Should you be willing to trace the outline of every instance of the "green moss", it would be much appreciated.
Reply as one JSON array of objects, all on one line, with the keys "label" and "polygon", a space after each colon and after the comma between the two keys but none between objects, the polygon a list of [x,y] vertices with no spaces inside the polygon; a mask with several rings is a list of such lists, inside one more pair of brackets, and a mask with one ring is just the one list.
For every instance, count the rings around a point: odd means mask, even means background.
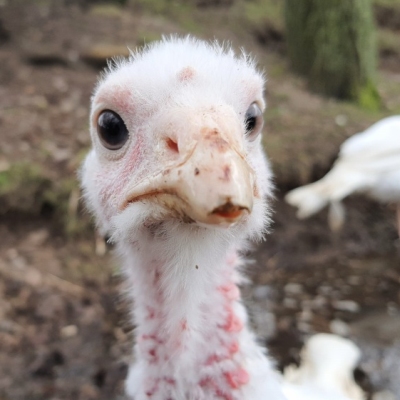
[{"label": "green moss", "polygon": [[4,213],[12,209],[16,209],[27,212],[33,210],[37,211],[40,206],[40,193],[46,190],[50,185],[50,181],[45,175],[39,166],[26,162],[19,162],[11,165],[10,168],[4,171],[0,172],[0,213]]},{"label": "green moss", "polygon": [[80,195],[78,183],[75,177],[69,177],[65,179],[57,180],[51,179],[40,166],[27,162],[18,162],[13,164],[5,171],[0,172],[0,214],[11,213],[22,213],[34,216],[41,216],[44,210],[50,210],[53,222],[59,225],[60,229],[69,237],[78,235],[91,229],[91,223],[89,215],[81,212],[81,207],[74,207],[73,203],[78,202]]},{"label": "green moss", "polygon": [[358,95],[358,102],[360,106],[368,110],[373,111],[378,111],[381,107],[382,103],[379,94],[376,89],[375,85],[369,82],[365,86],[360,89]]},{"label": "green moss", "polygon": [[370,0],[354,0],[350,2],[345,1],[327,0],[323,2],[316,0],[286,0],[285,14],[286,18],[288,53],[293,69],[308,78],[309,86],[315,91],[330,96],[357,101],[364,106],[372,107],[377,97],[377,92],[374,86],[376,67],[376,43],[371,4]]},{"label": "green moss", "polygon": [[20,187],[28,185],[36,184],[41,181],[43,177],[41,170],[38,166],[27,163],[22,162],[20,163],[11,164],[10,168],[4,171],[0,172],[0,195],[7,194],[15,190]]},{"label": "green moss", "polygon": [[67,237],[78,237],[82,234],[92,230],[92,224],[91,219],[88,213],[82,212],[82,208],[79,203],[80,195],[79,183],[75,177],[70,177],[53,183],[51,187],[46,190],[42,193],[42,201],[52,207],[55,221],[58,223]]}]

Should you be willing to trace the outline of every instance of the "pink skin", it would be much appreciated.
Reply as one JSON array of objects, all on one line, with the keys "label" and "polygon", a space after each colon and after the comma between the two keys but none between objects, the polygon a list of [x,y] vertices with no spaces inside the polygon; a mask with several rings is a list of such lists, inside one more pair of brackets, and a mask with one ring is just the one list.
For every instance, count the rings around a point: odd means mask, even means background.
[{"label": "pink skin", "polygon": [[[97,182],[97,186],[101,188],[99,193],[100,201],[106,217],[109,220],[115,213],[120,202],[120,199],[126,186],[130,179],[132,172],[142,163],[141,149],[143,146],[143,140],[142,136],[138,135],[135,142],[134,146],[118,165],[114,165],[109,169],[105,167],[101,171],[97,173],[95,178]],[[117,178],[110,180],[110,176],[114,176]]]},{"label": "pink skin", "polygon": [[[198,385],[212,392],[215,399],[233,400],[233,398],[229,393],[238,389],[249,382],[249,374],[236,360],[240,353],[239,336],[244,326],[243,321],[234,313],[234,304],[240,300],[240,292],[237,286],[233,281],[234,268],[232,264],[232,259],[238,259],[236,255],[232,254],[228,257],[226,275],[231,275],[227,283],[214,289],[221,295],[220,301],[225,311],[223,320],[210,330],[218,337],[220,329],[226,333],[219,336],[228,338],[218,345],[218,353],[204,349],[197,369],[202,370],[201,364],[206,368],[221,365],[231,359],[236,367],[228,371],[223,372],[224,368],[215,368],[220,372],[223,379],[217,376],[200,376]],[[146,290],[147,300],[152,305],[144,304],[144,321],[138,321],[137,334],[137,356],[156,369],[162,370],[162,365],[170,361],[171,354],[178,354],[182,351],[190,351],[190,345],[185,336],[191,329],[186,319],[182,320],[172,339],[166,335],[165,319],[166,307],[165,290],[162,285],[164,271],[162,265],[158,265],[151,286]],[[172,386],[176,385],[174,376],[164,375],[146,382],[146,392],[148,397],[156,396],[164,385],[159,384],[162,380]],[[210,316],[214,311],[212,306],[208,305],[204,311]],[[152,327],[143,331],[142,326]],[[226,383],[221,385],[221,381]]]}]

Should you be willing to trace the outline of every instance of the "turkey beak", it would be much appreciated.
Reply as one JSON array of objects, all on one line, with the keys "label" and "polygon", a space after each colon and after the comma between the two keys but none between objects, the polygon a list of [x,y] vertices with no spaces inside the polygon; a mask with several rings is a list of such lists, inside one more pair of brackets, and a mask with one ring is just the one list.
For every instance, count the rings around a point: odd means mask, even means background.
[{"label": "turkey beak", "polygon": [[173,171],[175,175],[175,189],[178,195],[187,205],[183,211],[195,221],[207,224],[224,225],[229,225],[236,222],[251,212],[253,205],[253,172],[242,156],[223,138],[215,131],[211,131],[203,136],[198,143],[191,156],[184,164]]},{"label": "turkey beak", "polygon": [[211,129],[207,132],[203,133],[193,147],[180,155],[181,162],[152,177],[129,190],[124,206],[132,202],[148,199],[156,202],[196,222],[211,225],[222,225],[228,226],[237,222],[252,212],[253,203],[254,173],[235,144],[231,144],[215,129]]}]

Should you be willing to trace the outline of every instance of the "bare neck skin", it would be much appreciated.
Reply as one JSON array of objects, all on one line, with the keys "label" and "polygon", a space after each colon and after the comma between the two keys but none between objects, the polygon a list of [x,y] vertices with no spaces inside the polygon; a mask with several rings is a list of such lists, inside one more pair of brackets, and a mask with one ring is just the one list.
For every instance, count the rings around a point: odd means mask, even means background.
[{"label": "bare neck skin", "polygon": [[[240,302],[240,294],[237,284],[241,278],[237,270],[240,260],[233,245],[226,244],[226,239],[215,232],[211,234],[204,229],[197,230],[188,228],[185,232],[174,231],[169,238],[144,233],[140,241],[134,241],[124,253],[124,269],[129,281],[134,304],[134,318],[136,325],[135,365],[130,372],[127,384],[129,394],[139,397],[143,392],[151,399],[182,399],[191,398],[194,387],[199,399],[207,398],[236,399],[235,394],[250,381],[249,371],[244,367],[243,360],[248,357],[249,344],[243,345],[244,341],[251,341],[246,324],[246,312]],[[132,393],[130,386],[135,386]]]}]

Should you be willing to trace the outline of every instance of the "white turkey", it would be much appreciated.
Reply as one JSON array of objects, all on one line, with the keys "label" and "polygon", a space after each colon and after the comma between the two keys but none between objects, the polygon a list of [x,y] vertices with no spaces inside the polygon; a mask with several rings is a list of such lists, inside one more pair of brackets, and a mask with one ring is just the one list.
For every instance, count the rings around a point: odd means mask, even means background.
[{"label": "white turkey", "polygon": [[268,219],[271,172],[261,147],[264,78],[247,55],[236,56],[230,48],[189,38],[165,39],[112,65],[99,82],[92,99],[90,129],[93,146],[82,167],[81,178],[86,203],[95,216],[99,229],[110,235],[123,262],[123,272],[130,286],[129,294],[132,298],[132,313],[136,327],[135,361],[130,367],[126,383],[126,391],[133,400],[283,400],[281,380],[248,326],[247,313],[241,301],[238,285],[244,281],[242,251],[247,250],[249,239],[262,239]]},{"label": "white turkey", "polygon": [[329,204],[329,224],[333,230],[339,229],[343,224],[345,213],[341,201],[352,193],[360,192],[382,202],[397,204],[397,221],[400,236],[400,116],[393,116],[384,119],[374,124],[366,130],[351,137],[342,144],[338,158],[333,167],[321,180],[290,191],[285,198],[288,203],[298,208],[297,216],[302,219],[313,215]]}]

